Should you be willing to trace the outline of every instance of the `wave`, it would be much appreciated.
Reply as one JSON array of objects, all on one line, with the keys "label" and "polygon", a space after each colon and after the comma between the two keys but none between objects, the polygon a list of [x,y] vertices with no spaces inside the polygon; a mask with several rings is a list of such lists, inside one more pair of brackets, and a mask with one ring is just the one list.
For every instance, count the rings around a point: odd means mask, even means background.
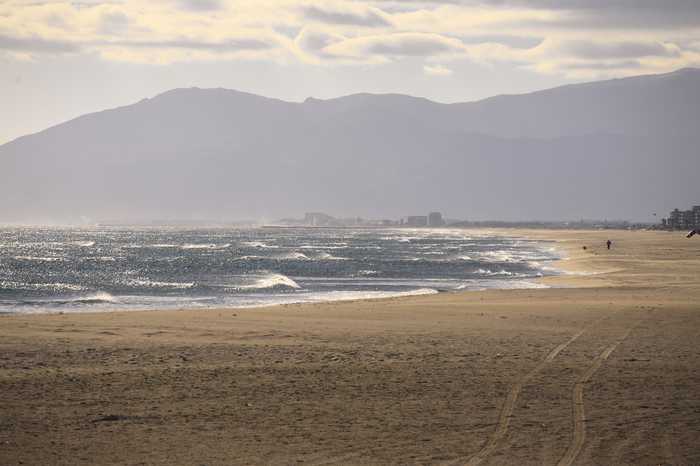
[{"label": "wave", "polygon": [[95,245],[95,241],[76,241],[69,243],[69,244],[80,247],[91,247]]},{"label": "wave", "polygon": [[52,262],[63,261],[64,259],[65,258],[57,257],[48,257],[28,256],[14,256],[14,260],[19,260],[39,262]]},{"label": "wave", "polygon": [[483,269],[481,268],[476,271],[477,275],[478,274],[490,276],[512,276],[513,274],[514,273],[504,270],[493,271],[488,269]]},{"label": "wave", "polygon": [[52,300],[47,302],[47,303],[63,305],[80,304],[94,304],[115,303],[119,303],[119,300],[110,294],[105,292],[98,292],[87,295],[70,298]]},{"label": "wave", "polygon": [[30,283],[7,281],[0,281],[0,290],[15,290],[38,291],[83,291],[87,289],[79,285],[64,283]]},{"label": "wave", "polygon": [[357,275],[369,277],[374,276],[380,275],[379,274],[379,272],[374,270],[360,270]]},{"label": "wave", "polygon": [[479,259],[483,260],[486,262],[498,262],[515,263],[522,261],[514,255],[506,251],[487,251],[479,254]]},{"label": "wave", "polygon": [[302,253],[296,252],[292,252],[290,253],[282,254],[270,257],[272,258],[270,259],[281,260],[303,260],[307,261],[312,260],[311,258],[306,255]]},{"label": "wave", "polygon": [[248,247],[257,248],[279,248],[279,246],[275,245],[269,245],[261,241],[245,241],[247,242],[242,242],[241,244]]},{"label": "wave", "polygon": [[195,249],[200,249],[219,250],[228,248],[232,245],[230,243],[222,244],[212,244],[214,243],[206,244],[194,243],[189,243],[181,246],[181,248],[186,250]]},{"label": "wave", "polygon": [[347,243],[326,243],[322,244],[315,245],[311,244],[307,244],[299,246],[299,249],[323,250],[347,249],[349,247]]},{"label": "wave", "polygon": [[335,256],[329,253],[323,252],[314,256],[314,259],[321,260],[348,260],[347,258]]},{"label": "wave", "polygon": [[522,280],[512,280],[494,280],[490,283],[486,280],[477,280],[465,283],[462,284],[455,288],[456,291],[482,291],[492,289],[545,289],[550,288],[548,285],[540,283]]},{"label": "wave", "polygon": [[378,238],[383,241],[394,241],[402,243],[409,243],[413,240],[417,240],[421,239],[420,237],[412,236],[413,237],[401,236],[386,236]]},{"label": "wave", "polygon": [[281,274],[270,274],[258,278],[253,283],[246,285],[239,285],[232,288],[240,290],[260,290],[278,288],[301,289],[300,285],[290,278]]},{"label": "wave", "polygon": [[152,248],[154,249],[171,248],[175,248],[180,247],[176,244],[164,243],[158,243],[156,244],[131,244],[123,246],[126,249],[148,249]]},{"label": "wave", "polygon": [[248,260],[297,260],[308,261],[313,260],[305,254],[296,252],[291,252],[293,253],[288,253],[269,256],[251,255],[247,255],[236,258],[235,260],[245,261]]},{"label": "wave", "polygon": [[402,291],[333,291],[325,293],[321,293],[306,300],[308,302],[325,302],[342,301],[355,300],[378,299],[413,296],[428,295],[439,294],[438,290],[431,288],[419,288],[414,290]]},{"label": "wave", "polygon": [[105,262],[115,262],[117,258],[110,256],[102,256],[98,257],[86,257],[85,260],[91,260]]},{"label": "wave", "polygon": [[233,259],[236,260],[244,261],[251,260],[262,260],[269,259],[271,258],[263,256],[255,255],[246,255]]},{"label": "wave", "polygon": [[547,272],[557,274],[561,273],[561,271],[555,267],[549,265],[545,265],[537,261],[528,261],[528,265],[531,267],[536,269],[542,272]]},{"label": "wave", "polygon": [[139,279],[131,279],[126,282],[129,286],[148,288],[164,288],[183,289],[187,289],[195,287],[195,282],[187,282],[183,283],[175,282],[164,282]]}]

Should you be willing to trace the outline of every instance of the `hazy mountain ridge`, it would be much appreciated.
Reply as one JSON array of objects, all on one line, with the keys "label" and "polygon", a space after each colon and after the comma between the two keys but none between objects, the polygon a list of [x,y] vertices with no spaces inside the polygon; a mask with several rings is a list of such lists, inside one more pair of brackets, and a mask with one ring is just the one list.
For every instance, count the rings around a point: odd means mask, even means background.
[{"label": "hazy mountain ridge", "polygon": [[546,219],[591,217],[647,218],[651,212],[700,201],[700,187],[692,175],[700,172],[697,130],[700,126],[700,70],[686,69],[674,73],[567,86],[521,95],[495,97],[474,103],[442,104],[411,96],[359,94],[328,100],[309,99],[299,104],[223,89],[175,89],[132,105],[87,115],[0,146],[0,193],[7,202],[0,204],[0,221],[74,220],[84,215],[96,220],[163,218],[272,218],[314,209],[349,215],[397,216],[439,208],[456,217],[518,219]]}]

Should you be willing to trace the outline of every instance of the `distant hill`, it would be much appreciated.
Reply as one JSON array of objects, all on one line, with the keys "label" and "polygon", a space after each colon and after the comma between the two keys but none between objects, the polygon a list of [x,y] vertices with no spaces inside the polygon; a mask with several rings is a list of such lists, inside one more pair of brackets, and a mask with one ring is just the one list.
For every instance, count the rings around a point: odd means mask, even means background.
[{"label": "distant hill", "polygon": [[650,219],[652,211],[664,214],[673,207],[700,203],[700,70],[685,69],[672,73],[565,86],[523,95],[499,96],[472,103],[440,104],[411,96],[358,94],[329,100],[308,99],[302,103],[292,103],[225,89],[176,89],[131,105],[83,116],[0,146],[0,221],[74,221],[84,216],[97,221],[117,220],[275,218],[317,210],[335,214],[386,217],[440,210],[451,217],[502,220],[603,218]]}]

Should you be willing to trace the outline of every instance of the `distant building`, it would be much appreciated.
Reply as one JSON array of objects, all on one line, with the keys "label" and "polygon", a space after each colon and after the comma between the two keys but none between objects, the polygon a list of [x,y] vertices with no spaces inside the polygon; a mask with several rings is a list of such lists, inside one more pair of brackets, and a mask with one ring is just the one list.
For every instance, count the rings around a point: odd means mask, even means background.
[{"label": "distant building", "polygon": [[668,219],[662,219],[662,225],[668,229],[677,230],[696,229],[700,228],[700,206],[693,206],[693,209],[682,211],[676,208],[670,214]]},{"label": "distant building", "polygon": [[445,221],[444,221],[441,213],[439,212],[431,212],[428,216],[428,226],[433,227],[440,227],[445,225]]},{"label": "distant building", "polygon": [[311,213],[306,213],[304,219],[304,224],[312,226],[327,226],[335,223],[335,218],[329,215],[323,213],[317,212],[313,212]]},{"label": "distant building", "polygon": [[404,225],[408,226],[417,227],[424,227],[428,225],[428,217],[426,216],[408,216]]}]

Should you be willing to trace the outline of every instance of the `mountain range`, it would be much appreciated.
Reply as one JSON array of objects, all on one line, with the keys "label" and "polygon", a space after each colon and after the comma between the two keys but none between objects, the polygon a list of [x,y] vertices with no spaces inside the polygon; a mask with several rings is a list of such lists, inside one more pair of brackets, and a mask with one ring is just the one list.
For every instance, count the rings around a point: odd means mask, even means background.
[{"label": "mountain range", "polygon": [[0,222],[73,222],[85,217],[93,221],[141,221],[153,219],[229,220],[247,218],[267,220],[319,210],[340,216],[396,217],[438,210],[453,218],[515,220],[576,220],[581,218],[651,220],[653,213],[666,214],[669,209],[700,203],[700,69],[683,69],[676,72],[564,86],[522,95],[504,95],[469,103],[443,104],[405,95],[358,94],[332,99],[289,102],[226,89],[175,89],[128,106],[88,114],[0,146]]}]

